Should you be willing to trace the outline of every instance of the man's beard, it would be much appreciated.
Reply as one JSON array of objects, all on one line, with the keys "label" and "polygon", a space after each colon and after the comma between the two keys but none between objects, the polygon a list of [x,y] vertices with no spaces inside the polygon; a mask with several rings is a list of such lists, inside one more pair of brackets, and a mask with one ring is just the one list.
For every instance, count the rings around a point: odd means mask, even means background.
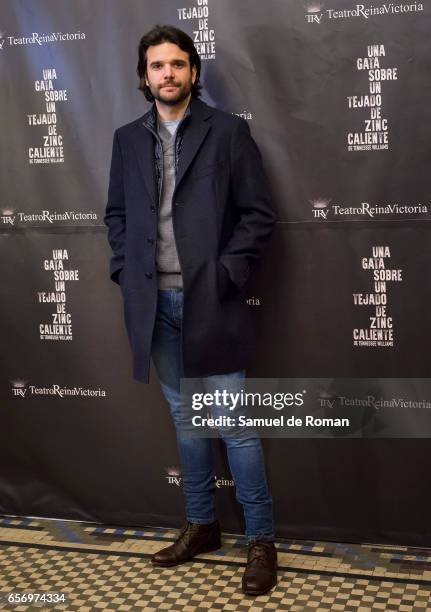
[{"label": "man's beard", "polygon": [[[177,96],[165,98],[163,95],[163,89],[154,88],[150,87],[150,90],[154,98],[168,106],[174,106],[178,104],[184,100],[189,95],[192,85],[191,81],[178,88]],[[172,85],[173,87],[177,87],[176,85]]]}]

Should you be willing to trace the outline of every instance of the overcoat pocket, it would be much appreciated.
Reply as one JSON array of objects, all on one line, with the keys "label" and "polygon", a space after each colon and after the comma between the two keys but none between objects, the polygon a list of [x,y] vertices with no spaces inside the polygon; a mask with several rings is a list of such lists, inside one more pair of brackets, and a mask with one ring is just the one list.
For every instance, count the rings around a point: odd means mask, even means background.
[{"label": "overcoat pocket", "polygon": [[202,166],[200,166],[193,170],[192,175],[193,178],[198,178],[206,176],[214,173],[222,168],[225,164],[225,160],[220,160],[216,162]]}]

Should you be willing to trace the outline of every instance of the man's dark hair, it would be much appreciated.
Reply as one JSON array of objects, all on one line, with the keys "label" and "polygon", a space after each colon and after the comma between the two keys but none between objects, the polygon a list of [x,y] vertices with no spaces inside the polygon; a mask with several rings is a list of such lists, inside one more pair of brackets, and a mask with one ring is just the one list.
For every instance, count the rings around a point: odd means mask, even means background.
[{"label": "man's dark hair", "polygon": [[192,97],[199,97],[201,86],[199,82],[201,67],[201,60],[192,40],[188,34],[179,29],[169,25],[161,26],[157,25],[141,38],[138,49],[139,55],[139,59],[137,67],[137,73],[140,79],[139,89],[143,92],[147,100],[151,102],[155,100],[145,81],[145,77],[147,69],[147,51],[148,47],[157,45],[166,42],[176,44],[182,51],[187,52],[189,56],[190,68],[195,66],[197,71],[195,83],[192,85],[191,92]]}]

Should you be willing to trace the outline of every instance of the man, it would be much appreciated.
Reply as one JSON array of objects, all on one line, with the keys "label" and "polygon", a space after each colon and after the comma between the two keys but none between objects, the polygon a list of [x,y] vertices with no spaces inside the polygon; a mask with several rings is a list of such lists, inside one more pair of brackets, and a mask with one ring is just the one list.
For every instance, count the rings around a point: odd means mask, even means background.
[{"label": "man", "polygon": [[[172,566],[188,560],[200,553],[215,550],[221,546],[220,529],[214,510],[215,486],[211,438],[185,436],[181,428],[181,378],[200,378],[206,389],[237,388],[245,378],[245,367],[254,352],[254,338],[252,322],[242,289],[254,265],[260,258],[275,223],[260,155],[246,122],[240,118],[210,107],[200,100],[200,59],[190,36],[172,26],[156,26],[140,40],[138,71],[141,89],[153,106],[144,116],[115,131],[105,221],[112,250],[111,279],[120,284],[124,299],[125,321],[133,352],[135,379],[148,384],[150,355],[153,361],[176,428],[186,506],[186,523],[174,544],[156,553],[151,560],[157,566]],[[242,583],[243,591],[255,595],[265,593],[276,584],[277,568],[271,496],[267,486],[261,442],[257,436],[243,436],[223,435],[238,501],[243,504],[248,542],[248,560]]]}]

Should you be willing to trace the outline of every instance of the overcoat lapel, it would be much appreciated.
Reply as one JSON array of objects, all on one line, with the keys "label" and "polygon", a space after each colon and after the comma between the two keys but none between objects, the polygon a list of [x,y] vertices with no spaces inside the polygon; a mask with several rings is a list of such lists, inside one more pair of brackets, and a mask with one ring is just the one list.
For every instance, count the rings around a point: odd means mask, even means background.
[{"label": "overcoat lapel", "polygon": [[147,128],[143,125],[141,117],[138,124],[138,128],[134,132],[134,137],[133,144],[137,158],[138,164],[144,179],[145,185],[152,200],[156,203],[158,199],[157,190],[157,184],[154,160],[154,138]]},{"label": "overcoat lapel", "polygon": [[199,117],[195,118],[192,113],[190,125],[186,127],[184,132],[181,153],[179,159],[178,169],[176,177],[175,190],[177,189],[187,170],[197,153],[203,142],[211,126]]}]

